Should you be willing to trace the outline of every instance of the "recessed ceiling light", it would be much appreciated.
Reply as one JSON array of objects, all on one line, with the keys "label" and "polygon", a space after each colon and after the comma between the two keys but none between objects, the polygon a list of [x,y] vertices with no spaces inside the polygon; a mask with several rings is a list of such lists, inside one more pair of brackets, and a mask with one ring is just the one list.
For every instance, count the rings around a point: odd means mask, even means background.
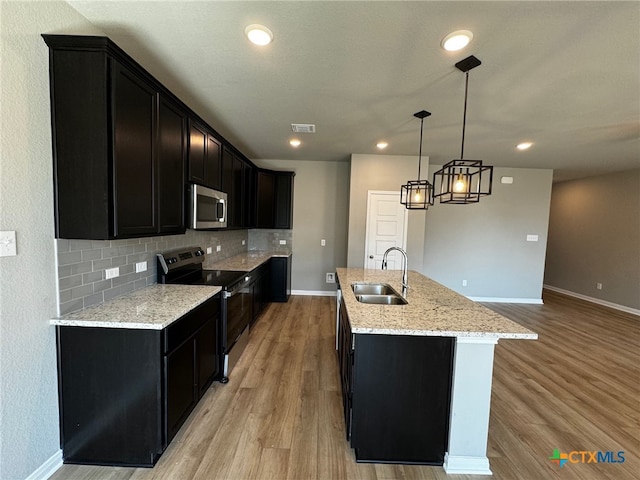
[{"label": "recessed ceiling light", "polygon": [[291,139],[289,142],[291,146],[296,147],[300,146],[301,145],[301,141],[297,139]]},{"label": "recessed ceiling light", "polygon": [[441,45],[445,50],[450,51],[457,51],[462,49],[467,46],[473,37],[473,32],[466,30],[459,30],[453,32],[449,34],[442,40]]},{"label": "recessed ceiling light", "polygon": [[273,34],[270,29],[262,25],[257,24],[253,24],[245,27],[245,34],[250,41],[255,44],[262,46],[267,45],[272,42],[273,38]]},{"label": "recessed ceiling light", "polygon": [[381,141],[376,144],[376,147],[379,149],[385,149],[388,145],[388,143],[387,142]]},{"label": "recessed ceiling light", "polygon": [[524,142],[520,143],[515,147],[519,150],[526,150],[530,148],[533,144],[533,142]]}]

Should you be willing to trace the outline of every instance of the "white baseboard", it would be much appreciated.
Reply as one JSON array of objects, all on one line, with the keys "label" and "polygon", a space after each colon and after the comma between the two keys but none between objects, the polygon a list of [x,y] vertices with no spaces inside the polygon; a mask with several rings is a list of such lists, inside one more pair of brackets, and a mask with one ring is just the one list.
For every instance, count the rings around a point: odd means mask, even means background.
[{"label": "white baseboard", "polygon": [[447,474],[457,474],[480,475],[492,475],[490,468],[488,457],[455,456],[447,454],[446,452],[443,467]]},{"label": "white baseboard", "polygon": [[336,291],[321,291],[299,290],[292,290],[291,293],[292,295],[311,296],[331,296],[335,297],[336,295]]},{"label": "white baseboard", "polygon": [[548,290],[557,292],[562,294],[580,299],[586,301],[618,310],[635,315],[640,316],[640,310],[599,299],[563,289],[545,284],[543,287]]},{"label": "white baseboard", "polygon": [[37,469],[24,480],[46,480],[52,476],[63,465],[62,450],[58,450],[47,460]]},{"label": "white baseboard", "polygon": [[467,298],[476,302],[499,303],[510,303],[533,304],[543,304],[543,300],[536,298],[522,298],[500,297],[474,297],[468,296]]}]

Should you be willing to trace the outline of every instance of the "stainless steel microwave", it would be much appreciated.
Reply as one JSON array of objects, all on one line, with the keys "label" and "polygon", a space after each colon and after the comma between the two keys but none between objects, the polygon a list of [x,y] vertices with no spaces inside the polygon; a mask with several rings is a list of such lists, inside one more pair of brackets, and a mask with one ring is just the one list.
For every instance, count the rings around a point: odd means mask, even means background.
[{"label": "stainless steel microwave", "polygon": [[218,191],[195,184],[191,184],[189,190],[189,200],[188,204],[189,222],[188,227],[195,230],[202,229],[227,228],[227,194],[223,192]]}]

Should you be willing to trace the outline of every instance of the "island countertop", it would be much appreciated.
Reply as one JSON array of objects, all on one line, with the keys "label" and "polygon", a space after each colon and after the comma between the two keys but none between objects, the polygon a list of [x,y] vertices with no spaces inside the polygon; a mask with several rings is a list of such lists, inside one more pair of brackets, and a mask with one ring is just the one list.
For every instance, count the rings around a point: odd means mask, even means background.
[{"label": "island countertop", "polygon": [[49,321],[52,325],[68,326],[162,330],[196,307],[221,291],[221,287],[194,285],[171,285],[155,284],[150,286],[116,298],[105,303],[67,314]]},{"label": "island countertop", "polygon": [[402,271],[392,270],[386,271],[357,268],[337,268],[337,275],[342,291],[342,295],[353,334],[376,334],[463,337],[475,337],[517,339],[537,339],[537,334],[497,313],[414,271],[408,271],[408,280],[409,288],[406,297],[407,305],[383,305],[365,304],[358,302],[351,287],[352,283],[387,283],[400,294],[401,290]]},{"label": "island countertop", "polygon": [[289,251],[250,251],[252,250],[239,254],[217,262],[210,265],[205,263],[205,269],[225,270],[251,271],[258,267],[273,257],[288,257],[293,254]]}]

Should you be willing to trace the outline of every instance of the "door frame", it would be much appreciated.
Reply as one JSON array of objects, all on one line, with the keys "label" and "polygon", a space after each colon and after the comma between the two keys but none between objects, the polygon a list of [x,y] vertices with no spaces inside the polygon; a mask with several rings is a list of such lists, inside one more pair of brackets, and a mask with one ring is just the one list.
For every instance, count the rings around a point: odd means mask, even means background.
[{"label": "door frame", "polygon": [[[398,203],[400,203],[400,191],[371,190],[367,190],[367,205],[365,221],[365,239],[363,265],[366,270],[369,246],[369,233],[370,231],[369,216],[371,204],[371,199],[372,195],[379,194],[392,196],[396,196]],[[408,220],[408,210],[404,209],[403,241],[402,247],[406,252],[407,244]]]}]

